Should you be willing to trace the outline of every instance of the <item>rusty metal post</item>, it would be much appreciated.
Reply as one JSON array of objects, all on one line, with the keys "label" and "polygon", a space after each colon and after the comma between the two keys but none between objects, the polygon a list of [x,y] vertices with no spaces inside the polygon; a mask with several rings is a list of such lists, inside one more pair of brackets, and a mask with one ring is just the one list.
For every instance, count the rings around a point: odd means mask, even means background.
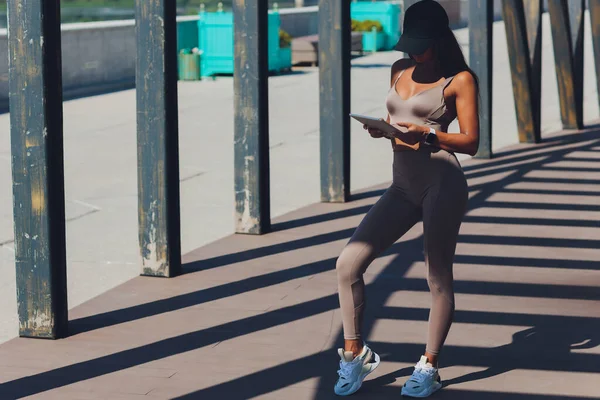
[{"label": "rusty metal post", "polygon": [[137,61],[136,66],[138,164],[138,203],[139,239],[141,258],[142,275],[165,277],[177,276],[181,270],[178,129],[177,67],[176,42],[176,3],[170,0],[136,0]]},{"label": "rusty metal post", "polygon": [[268,5],[266,0],[235,0],[233,4],[235,53],[234,68],[234,144],[236,233],[261,234],[268,232],[271,226],[270,215],[269,131],[268,88],[268,23]]},{"label": "rusty metal post", "polygon": [[507,39],[516,114],[520,143],[538,143],[541,139],[541,21],[542,11],[541,0],[529,0],[525,2],[521,0],[503,0],[503,14]]},{"label": "rusty metal post", "polygon": [[589,0],[589,11],[591,23],[591,27],[593,43],[593,48],[595,64],[598,98],[599,104],[600,106],[600,0]]},{"label": "rusty metal post", "polygon": [[19,320],[19,336],[49,338],[60,338],[67,334],[68,320],[66,264],[64,178],[60,11],[59,1],[50,0],[8,0],[9,79],[14,221],[17,300]]},{"label": "rusty metal post", "polygon": [[320,89],[320,150],[321,202],[344,202],[348,200],[350,192],[350,127],[349,123],[350,103],[350,2],[335,0],[319,0],[319,67]]},{"label": "rusty metal post", "polygon": [[581,129],[583,125],[583,48],[584,33],[583,24],[584,20],[585,0],[548,0],[548,8],[550,17],[557,78],[563,127],[567,129]]},{"label": "rusty metal post", "polygon": [[489,159],[493,156],[492,145],[492,77],[493,65],[492,61],[493,51],[493,0],[471,0],[469,4],[469,32],[470,66],[479,79],[479,88],[481,100],[480,109],[480,142],[478,151],[475,157]]}]

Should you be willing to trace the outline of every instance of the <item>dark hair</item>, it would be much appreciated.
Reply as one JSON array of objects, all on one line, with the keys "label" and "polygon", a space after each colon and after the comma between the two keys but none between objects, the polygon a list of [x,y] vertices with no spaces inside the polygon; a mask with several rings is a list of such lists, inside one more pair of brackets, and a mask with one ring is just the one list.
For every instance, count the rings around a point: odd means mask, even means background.
[{"label": "dark hair", "polygon": [[455,75],[463,71],[469,71],[475,80],[477,88],[479,88],[479,79],[472,69],[470,69],[465,59],[461,48],[452,30],[448,29],[447,34],[437,40],[433,46],[434,53],[443,76],[447,77]]}]

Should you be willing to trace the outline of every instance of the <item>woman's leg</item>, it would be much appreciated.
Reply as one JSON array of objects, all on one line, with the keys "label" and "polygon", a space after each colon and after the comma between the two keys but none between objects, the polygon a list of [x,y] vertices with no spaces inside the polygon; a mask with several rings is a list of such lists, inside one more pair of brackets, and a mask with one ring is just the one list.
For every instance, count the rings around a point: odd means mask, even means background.
[{"label": "woman's leg", "polygon": [[432,296],[432,304],[430,312],[427,345],[425,354],[432,365],[437,367],[437,359],[451,326],[454,314],[453,263],[460,226],[465,213],[468,199],[468,187],[457,161],[449,173],[445,173],[441,183],[431,187],[424,200],[423,213],[425,253],[425,260],[427,268],[428,283]]},{"label": "woman's leg", "polygon": [[363,279],[363,275],[370,263],[382,252],[390,246],[420,220],[421,216],[420,208],[416,206],[408,200],[401,189],[391,186],[369,211],[338,258],[336,267],[338,276],[339,297],[342,316],[346,351],[352,351],[356,356],[362,349],[361,328],[365,303],[365,287]]}]

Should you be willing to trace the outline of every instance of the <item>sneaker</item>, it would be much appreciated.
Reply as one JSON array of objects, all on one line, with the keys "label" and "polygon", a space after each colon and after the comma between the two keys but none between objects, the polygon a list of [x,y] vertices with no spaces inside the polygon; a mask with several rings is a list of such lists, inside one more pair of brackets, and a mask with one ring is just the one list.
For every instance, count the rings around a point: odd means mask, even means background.
[{"label": "sneaker", "polygon": [[354,357],[352,352],[345,351],[342,349],[338,349],[338,353],[340,357],[340,368],[338,372],[339,377],[334,390],[337,395],[343,396],[347,396],[352,394],[359,390],[365,377],[378,367],[380,360],[379,355],[374,352],[365,344],[362,351],[358,356]]},{"label": "sneaker", "polygon": [[427,357],[422,356],[419,362],[416,364],[415,369],[412,375],[404,385],[401,394],[404,396],[421,398],[429,396],[443,387],[441,381],[437,368],[434,368],[430,362],[429,364]]}]

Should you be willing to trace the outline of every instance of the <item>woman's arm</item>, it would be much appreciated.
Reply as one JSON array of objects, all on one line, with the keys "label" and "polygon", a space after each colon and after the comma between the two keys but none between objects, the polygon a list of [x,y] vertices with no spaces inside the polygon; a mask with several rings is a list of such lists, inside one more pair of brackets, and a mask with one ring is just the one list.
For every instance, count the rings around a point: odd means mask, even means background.
[{"label": "woman's arm", "polygon": [[[468,154],[472,156],[478,151],[479,143],[479,127],[477,86],[474,78],[467,70],[456,75],[451,84],[446,88],[447,94],[455,97],[455,105],[460,129],[460,133],[449,133],[436,131],[436,135],[437,139],[434,145],[442,149],[453,152]],[[398,125],[408,128],[408,133],[400,135],[415,135],[419,136],[422,144],[429,131],[429,127],[406,123],[399,123]]]}]

